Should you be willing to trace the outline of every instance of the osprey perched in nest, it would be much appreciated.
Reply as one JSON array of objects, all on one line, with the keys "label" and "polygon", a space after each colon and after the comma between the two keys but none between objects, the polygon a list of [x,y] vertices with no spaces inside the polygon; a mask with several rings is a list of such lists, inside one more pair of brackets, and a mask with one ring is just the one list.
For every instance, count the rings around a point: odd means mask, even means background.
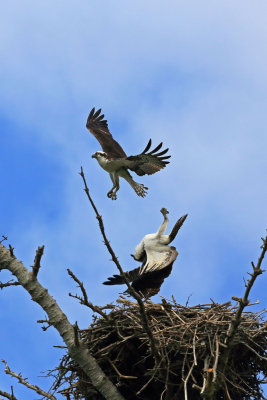
[{"label": "osprey perched in nest", "polygon": [[114,140],[108,128],[107,120],[104,120],[104,114],[101,115],[101,108],[95,112],[95,108],[93,108],[90,113],[87,120],[86,126],[99,142],[103,151],[98,151],[92,155],[92,158],[96,158],[100,166],[109,173],[114,186],[106,195],[113,200],[117,200],[117,192],[120,188],[119,183],[119,177],[123,177],[131,186],[134,189],[138,196],[145,197],[147,192],[146,191],[148,188],[143,185],[138,183],[133,180],[128,170],[129,169],[138,175],[142,176],[146,174],[150,175],[155,173],[164,168],[168,162],[167,159],[172,156],[164,156],[168,152],[168,148],[158,153],[162,146],[162,143],[149,152],[152,143],[150,139],[144,151],[138,155],[128,157],[118,142]]},{"label": "osprey perched in nest", "polygon": [[[142,266],[125,273],[129,281],[132,282],[132,287],[145,298],[147,298],[157,294],[165,278],[169,276],[172,270],[172,266],[178,255],[175,246],[168,246],[175,238],[179,230],[187,217],[187,214],[182,217],[177,221],[169,235],[164,235],[169,221],[167,217],[168,212],[166,208],[162,208],[161,213],[163,214],[164,220],[156,233],[146,235],[135,249],[135,253],[132,257],[137,261],[142,262]],[[109,285],[124,284],[124,278],[120,275],[114,275],[108,278],[109,279],[102,284]]]}]

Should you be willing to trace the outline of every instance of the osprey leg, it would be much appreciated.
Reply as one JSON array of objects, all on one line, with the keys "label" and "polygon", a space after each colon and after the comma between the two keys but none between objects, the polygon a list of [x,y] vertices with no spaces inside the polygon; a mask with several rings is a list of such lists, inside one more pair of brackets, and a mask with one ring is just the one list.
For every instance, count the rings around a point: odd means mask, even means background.
[{"label": "osprey leg", "polygon": [[119,177],[118,175],[114,173],[109,173],[110,177],[113,183],[113,187],[112,188],[107,194],[107,196],[113,200],[115,200],[117,199],[117,195],[116,194],[120,187],[119,184]]},{"label": "osprey leg", "polygon": [[145,197],[147,193],[148,187],[146,187],[142,184],[140,184],[136,182],[132,179],[132,177],[128,171],[126,169],[122,168],[119,171],[119,176],[123,177],[131,186],[139,197]]}]

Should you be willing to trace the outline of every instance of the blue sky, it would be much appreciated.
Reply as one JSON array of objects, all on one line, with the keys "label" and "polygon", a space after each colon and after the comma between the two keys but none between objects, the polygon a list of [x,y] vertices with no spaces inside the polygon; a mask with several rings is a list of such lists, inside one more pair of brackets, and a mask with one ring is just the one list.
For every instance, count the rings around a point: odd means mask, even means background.
[{"label": "blue sky", "polygon": [[[174,295],[177,301],[184,304],[191,293],[190,304],[207,303],[210,297],[219,302],[228,301],[232,295],[239,296],[243,293],[243,280],[252,260],[256,261],[259,254],[260,238],[265,234],[267,187],[266,183],[267,67],[266,44],[267,40],[266,1],[190,1],[108,1],[19,1],[11,0],[0,5],[0,125],[1,129],[0,144],[1,193],[0,200],[0,234],[7,235],[16,255],[27,266],[32,265],[37,246],[45,244],[45,250],[39,279],[55,298],[73,323],[77,320],[81,328],[89,326],[91,314],[68,296],[68,292],[76,293],[75,286],[65,271],[69,267],[84,283],[91,301],[100,305],[115,301],[122,287],[103,287],[102,282],[116,271],[102,242],[95,217],[86,199],[78,172],[83,165],[91,193],[103,217],[108,235],[122,265],[127,269],[136,266],[130,255],[144,235],[156,231],[161,221],[160,207],[167,207],[170,212],[170,228],[182,214],[189,213],[188,218],[175,242],[179,255],[171,275],[163,285],[160,294],[168,298]],[[62,351],[51,347],[62,343],[53,327],[44,333],[36,320],[45,318],[44,313],[21,288],[14,287],[1,291],[0,337],[2,344],[0,358],[6,359],[10,367],[46,389],[50,381],[40,377],[40,372],[56,366]],[[111,185],[108,176],[90,156],[101,147],[84,127],[88,113],[93,106],[101,107],[107,118],[111,132],[129,155],[141,152],[150,137],[155,145],[162,141],[172,155],[171,162],[165,170],[150,177],[140,177],[136,180],[149,186],[148,197],[139,199],[126,182],[122,182],[117,201],[113,202],[105,196]],[[18,398],[32,400],[38,397],[6,376],[0,371],[0,389],[8,391],[12,383]],[[261,276],[253,288],[250,299],[262,301],[259,308],[266,307],[266,276]],[[9,280],[9,275],[2,271],[0,281]]]}]

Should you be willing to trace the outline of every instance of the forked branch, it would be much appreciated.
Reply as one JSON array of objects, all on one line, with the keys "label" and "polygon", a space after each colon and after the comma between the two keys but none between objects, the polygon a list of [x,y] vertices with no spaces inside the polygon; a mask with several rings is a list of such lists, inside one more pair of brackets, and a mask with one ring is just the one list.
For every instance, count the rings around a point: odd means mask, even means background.
[{"label": "forked branch", "polygon": [[[27,380],[27,378],[23,378],[21,375],[14,372],[10,369],[5,360],[2,360],[2,361],[5,365],[5,373],[14,377],[22,384],[28,388],[34,391],[44,397],[51,400],[59,400],[52,394],[48,393],[40,388],[36,385],[34,385],[30,384]],[[11,395],[10,399],[14,398],[15,397]]]},{"label": "forked branch", "polygon": [[83,282],[80,281],[70,269],[67,269],[68,274],[70,275],[73,280],[77,283],[80,288],[83,295],[83,298],[80,298],[82,297],[75,295],[71,295],[73,294],[69,293],[69,296],[77,299],[80,301],[80,304],[84,305],[91,309],[94,312],[99,314],[104,318],[108,320],[109,320],[109,316],[105,313],[102,311],[101,307],[93,305],[88,299],[88,297],[86,291],[84,287]]},{"label": "forked branch", "polygon": [[0,282],[0,289],[2,289],[6,287],[15,286],[19,286],[20,284],[19,282],[15,282],[12,280],[9,281],[5,283]]},{"label": "forked branch", "polygon": [[246,289],[243,298],[233,297],[233,300],[239,301],[239,306],[235,318],[232,322],[228,335],[224,343],[229,346],[232,341],[236,331],[240,323],[242,314],[244,308],[250,304],[248,297],[251,289],[257,277],[266,271],[261,269],[261,265],[267,250],[267,236],[264,238],[262,238],[263,244],[261,247],[262,251],[259,258],[256,267],[253,262],[251,262],[253,269],[253,273],[248,273],[251,277],[246,284]]},{"label": "forked branch", "polygon": [[[13,391],[13,387],[11,386],[12,393],[11,394],[4,391],[0,390],[0,395],[5,397],[6,399],[11,400],[18,400],[17,397],[14,396]],[[4,400],[2,399],[0,399],[0,400]]]}]

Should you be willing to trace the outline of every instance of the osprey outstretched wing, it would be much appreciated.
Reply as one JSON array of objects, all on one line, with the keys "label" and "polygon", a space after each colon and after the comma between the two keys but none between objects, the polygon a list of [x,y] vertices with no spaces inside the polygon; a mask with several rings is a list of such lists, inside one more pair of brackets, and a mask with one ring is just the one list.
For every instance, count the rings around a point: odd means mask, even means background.
[{"label": "osprey outstretched wing", "polygon": [[[174,246],[170,247],[171,251],[169,253],[168,262],[164,262],[163,258],[163,263],[165,266],[159,269],[154,269],[153,271],[143,272],[142,274],[141,270],[144,265],[133,270],[126,272],[125,274],[134,289],[145,298],[148,298],[155,295],[159,292],[161,286],[165,278],[169,276],[172,270],[173,264],[178,255],[178,253]],[[109,285],[123,284],[125,283],[121,275],[114,275],[108,278],[109,279],[102,284]],[[128,293],[128,289],[127,291],[124,293]]]},{"label": "osprey outstretched wing", "polygon": [[108,155],[110,159],[122,158],[127,157],[124,151],[117,141],[114,140],[109,130],[107,120],[104,120],[104,114],[101,115],[101,109],[95,112],[95,108],[93,108],[90,113],[87,120],[86,126],[88,130],[92,133],[99,142],[101,146],[103,151]]},{"label": "osprey outstretched wing", "polygon": [[112,189],[107,193],[108,197],[114,200],[118,197],[116,194],[119,189],[119,177],[123,177],[132,187],[138,195],[145,198],[147,187],[134,181],[131,176],[128,170],[135,172],[139,176],[154,174],[164,168],[169,162],[165,161],[172,156],[164,154],[168,153],[168,149],[158,152],[162,148],[162,143],[149,152],[152,144],[151,138],[143,152],[137,155],[128,157],[120,145],[112,136],[108,127],[107,120],[103,120],[105,114],[101,114],[101,109],[95,111],[94,107],[90,113],[87,120],[86,126],[99,142],[103,151],[98,151],[91,156],[96,159],[102,168],[109,172],[113,185]]},{"label": "osprey outstretched wing", "polygon": [[[164,207],[161,211],[165,219],[156,233],[146,235],[138,245],[135,250],[135,255],[133,256],[136,261],[142,261],[142,265],[135,269],[125,273],[128,279],[132,283],[132,287],[144,297],[147,298],[152,296],[158,293],[165,278],[169,276],[172,270],[172,266],[178,255],[175,246],[168,246],[174,239],[187,217],[187,214],[179,219],[175,225],[172,231],[169,235],[164,235],[168,222],[167,216],[168,212]],[[123,277],[120,275],[114,275],[108,278],[108,280],[103,283],[106,285],[125,284]]]}]

